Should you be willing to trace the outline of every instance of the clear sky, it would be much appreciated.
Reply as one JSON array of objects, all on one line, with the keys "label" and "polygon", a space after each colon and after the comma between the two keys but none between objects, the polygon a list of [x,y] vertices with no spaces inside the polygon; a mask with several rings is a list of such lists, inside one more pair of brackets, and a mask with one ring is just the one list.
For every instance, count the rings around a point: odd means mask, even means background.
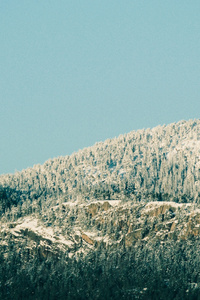
[{"label": "clear sky", "polygon": [[136,129],[152,127],[177,121],[200,118],[200,0],[189,1],[119,0],[55,0],[1,0],[0,5],[0,158],[0,174],[15,172],[61,155],[68,155],[80,149]]}]

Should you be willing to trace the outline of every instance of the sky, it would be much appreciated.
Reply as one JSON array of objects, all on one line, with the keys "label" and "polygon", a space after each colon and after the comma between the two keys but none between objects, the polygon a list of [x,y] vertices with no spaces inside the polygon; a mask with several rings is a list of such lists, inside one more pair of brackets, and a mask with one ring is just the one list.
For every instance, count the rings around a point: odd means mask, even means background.
[{"label": "sky", "polygon": [[200,118],[200,1],[136,0],[117,1],[111,0],[59,0],[55,1],[51,0],[0,0],[0,7],[0,174],[13,173],[55,157],[68,155],[83,148],[137,129],[149,128],[182,120],[196,119]]}]

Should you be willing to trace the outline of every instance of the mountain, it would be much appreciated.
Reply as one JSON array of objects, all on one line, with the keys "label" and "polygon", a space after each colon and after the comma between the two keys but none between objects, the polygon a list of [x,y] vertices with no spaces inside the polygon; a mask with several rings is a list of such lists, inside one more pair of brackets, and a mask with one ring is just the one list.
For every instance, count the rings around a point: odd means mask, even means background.
[{"label": "mountain", "polygon": [[69,156],[56,158],[14,174],[0,175],[0,226],[1,230],[0,243],[0,299],[174,299],[200,299],[200,276],[198,271],[200,266],[199,246],[200,242],[200,120],[190,120],[157,127],[150,129],[134,131],[81,150]]}]

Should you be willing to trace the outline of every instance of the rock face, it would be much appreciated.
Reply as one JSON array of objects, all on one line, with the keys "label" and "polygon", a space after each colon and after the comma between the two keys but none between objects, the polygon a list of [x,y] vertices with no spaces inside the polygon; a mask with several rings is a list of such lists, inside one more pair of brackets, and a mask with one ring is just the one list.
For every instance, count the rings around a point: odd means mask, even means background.
[{"label": "rock face", "polygon": [[89,236],[83,233],[81,236],[84,241],[89,244],[92,245],[94,244],[94,241],[88,237]]},{"label": "rock face", "polygon": [[149,217],[158,217],[159,215],[163,215],[167,212],[172,213],[172,214],[176,211],[177,205],[171,202],[167,203],[168,202],[151,202],[146,205],[147,212],[146,210],[146,214],[147,213]]},{"label": "rock face", "polygon": [[95,216],[100,212],[109,210],[112,206],[108,201],[99,201],[101,202],[96,201],[96,202],[90,204],[87,208],[87,213],[91,216],[89,217],[93,217]]},{"label": "rock face", "polygon": [[[65,273],[66,277],[62,280],[61,290],[67,281],[67,292],[73,282],[75,291],[77,291],[77,286],[83,279],[83,289],[80,295],[68,299],[82,299],[81,295],[85,295],[85,286],[92,289],[91,297],[86,299],[93,299],[97,284],[103,280],[102,287],[103,292],[108,282],[113,279],[112,286],[116,290],[116,282],[124,282],[120,294],[124,294],[123,299],[150,299],[157,288],[157,281],[161,291],[157,299],[175,299],[176,294],[182,287],[184,278],[184,287],[181,296],[191,289],[193,282],[195,294],[199,291],[199,285],[198,272],[200,263],[198,253],[200,242],[200,210],[191,204],[179,204],[171,202],[154,202],[133,204],[133,202],[111,201],[95,201],[91,203],[63,203],[46,212],[41,219],[38,215],[31,214],[20,218],[14,222],[4,222],[2,217],[1,224],[0,247],[2,256],[5,261],[4,267],[0,270],[6,269],[7,265],[13,266],[13,257],[22,258],[21,271],[24,275],[24,265],[31,279],[33,265],[37,264],[33,286],[34,288],[39,274],[41,279],[45,273],[44,282],[55,275],[54,281],[58,279],[57,286]],[[14,283],[17,279],[13,274],[9,273]],[[178,284],[175,288],[173,283],[177,284],[176,275],[179,279]],[[186,299],[197,299],[197,296],[185,298]],[[13,253],[13,245],[15,245],[15,257]],[[99,300],[105,299],[103,293]],[[55,272],[55,268],[59,268],[59,273]],[[49,291],[53,283],[49,282]],[[172,295],[168,295],[169,291],[174,291]],[[90,287],[91,280],[94,280],[92,287]],[[114,293],[113,289],[107,298]],[[164,290],[166,297],[162,298]],[[133,279],[125,281],[127,277]],[[11,299],[20,299],[16,296]],[[71,279],[73,273],[74,283]],[[118,295],[115,299],[121,299]],[[15,274],[19,274],[17,269]],[[61,275],[57,279],[57,274]]]},{"label": "rock face", "polygon": [[[62,218],[59,225],[57,221],[48,227],[48,223],[33,217],[27,217],[21,218],[16,222],[12,222],[8,224],[1,223],[1,230],[5,236],[11,235],[16,242],[21,239],[26,240],[28,245],[32,247],[39,247],[42,255],[47,255],[51,252],[57,252],[58,250],[67,251],[71,256],[77,253],[88,253],[88,251],[98,249],[99,245],[105,245],[102,247],[107,247],[118,248],[122,246],[131,247],[138,243],[157,243],[158,241],[175,240],[198,239],[200,236],[200,210],[195,208],[193,204],[179,204],[172,202],[155,202],[134,204],[131,202],[114,201],[112,206],[112,201],[96,201],[92,203],[79,204],[77,203],[72,206],[66,203],[64,212],[62,206],[52,213],[56,221],[56,213],[61,219],[60,211],[62,211]],[[63,227],[65,223],[68,229],[63,233]]]}]

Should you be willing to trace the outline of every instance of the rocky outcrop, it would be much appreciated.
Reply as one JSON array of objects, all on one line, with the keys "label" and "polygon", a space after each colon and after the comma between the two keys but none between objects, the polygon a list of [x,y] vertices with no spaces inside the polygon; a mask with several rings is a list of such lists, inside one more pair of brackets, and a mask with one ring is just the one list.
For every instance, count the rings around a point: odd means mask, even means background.
[{"label": "rocky outcrop", "polygon": [[[155,202],[134,204],[130,202],[123,203],[119,201],[116,205],[112,205],[112,201],[96,201],[89,204],[73,204],[73,210],[65,202],[65,212],[62,208],[62,215],[63,221],[53,226],[48,226],[40,221],[31,217],[22,218],[17,221],[6,224],[2,224],[2,229],[7,235],[10,234],[16,239],[26,239],[28,244],[37,246],[43,256],[47,255],[51,252],[55,253],[58,249],[69,252],[72,256],[77,252],[86,253],[92,249],[96,249],[100,247],[104,248],[108,246],[118,248],[122,246],[129,247],[133,247],[137,242],[152,243],[160,241],[196,239],[200,238],[200,210],[196,208],[191,204],[179,204],[171,202]],[[68,230],[63,233],[62,222],[68,224]],[[59,214],[59,210],[54,212]]]},{"label": "rocky outcrop", "polygon": [[109,210],[112,206],[108,201],[101,201],[97,202],[94,202],[88,205],[87,208],[87,214],[91,217],[93,217],[100,213],[100,212]]},{"label": "rocky outcrop", "polygon": [[81,236],[83,240],[87,243],[91,245],[94,245],[94,241],[90,238],[89,237],[89,236],[83,233],[82,234]]}]

